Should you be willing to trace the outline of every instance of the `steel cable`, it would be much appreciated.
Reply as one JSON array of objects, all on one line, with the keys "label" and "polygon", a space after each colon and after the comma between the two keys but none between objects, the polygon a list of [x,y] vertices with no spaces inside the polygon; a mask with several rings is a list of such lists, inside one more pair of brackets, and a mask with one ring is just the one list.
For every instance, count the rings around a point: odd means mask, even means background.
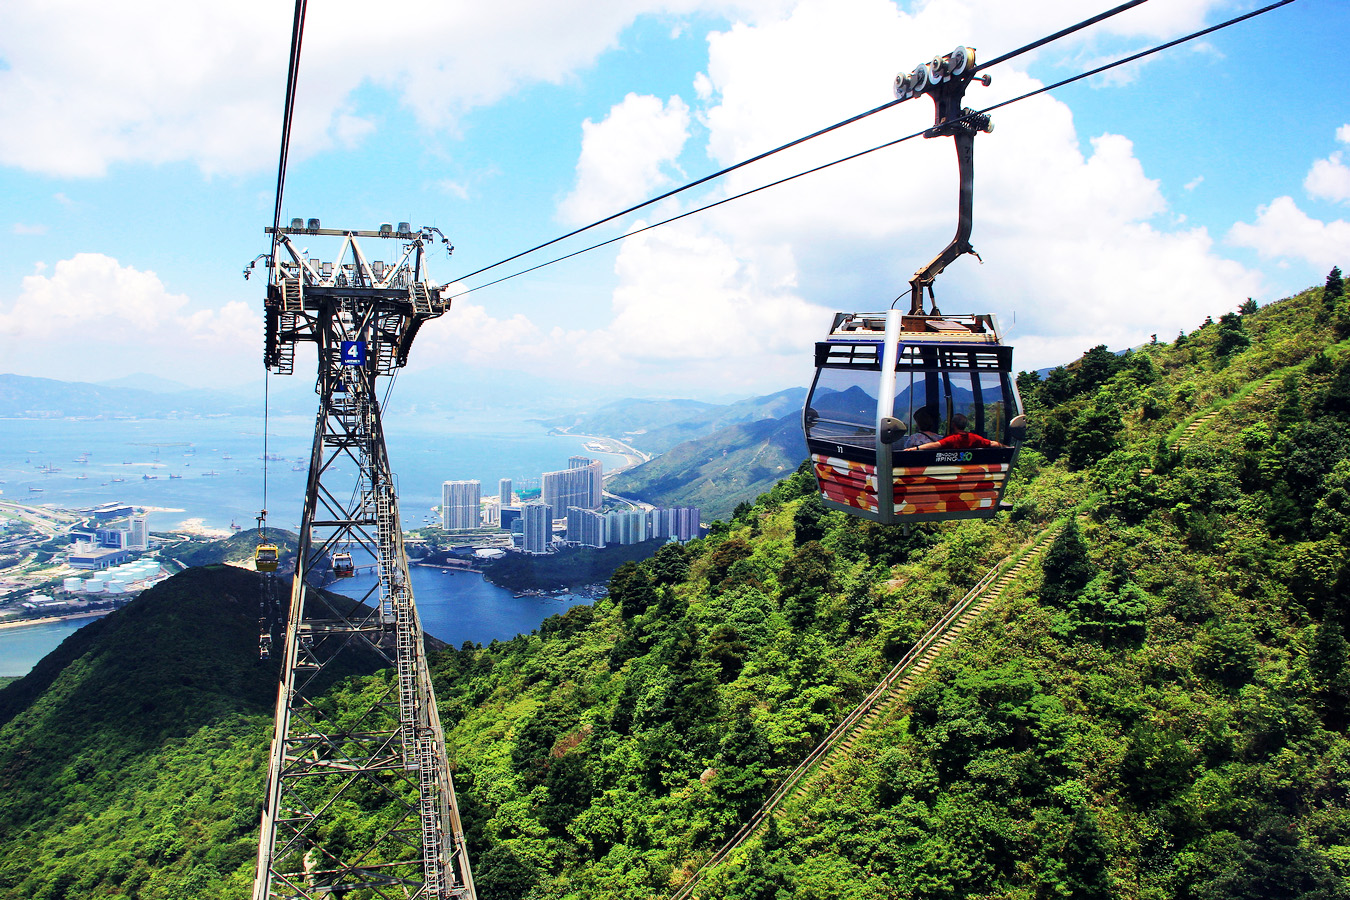
[{"label": "steel cable", "polygon": [[[470,278],[632,213],[779,153],[891,108],[906,100],[896,99],[724,168],[574,230],[454,279],[452,283]],[[976,71],[990,68],[1147,2],[1149,0],[1129,0],[1127,2],[1019,48],[977,67]]]},{"label": "steel cable", "polygon": [[[923,136],[928,128],[805,170],[665,219],[471,288],[452,295],[458,297],[501,283],[670,223],[858,158]],[[1065,86],[1220,30],[1294,2],[1296,0],[1280,0],[1267,6],[1100,66],[965,115],[947,124],[953,124],[968,121],[1021,101]]]},{"label": "steel cable", "polygon": [[[284,185],[288,158],[289,142],[294,111],[296,90],[303,37],[307,0],[296,0],[293,21],[284,106],[271,246],[267,262],[270,279],[275,272],[284,194]],[[268,493],[270,388],[270,366],[265,369],[264,386],[264,436],[262,502],[261,513],[259,517],[259,541],[264,539],[263,529],[267,512]]]}]

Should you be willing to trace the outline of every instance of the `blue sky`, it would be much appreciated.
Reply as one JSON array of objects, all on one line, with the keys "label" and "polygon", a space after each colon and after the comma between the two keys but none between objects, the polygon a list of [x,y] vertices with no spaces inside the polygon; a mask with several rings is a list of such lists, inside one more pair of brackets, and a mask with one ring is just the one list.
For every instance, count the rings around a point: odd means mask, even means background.
[{"label": "blue sky", "polygon": [[[369,5],[333,0],[310,5],[286,195],[286,216],[319,216],[327,226],[364,228],[399,220],[440,226],[457,246],[453,259],[435,258],[431,275],[443,283],[677,184],[887,101],[893,74],[966,43],[986,60],[1112,5],[1080,0],[927,0],[690,0],[422,5],[395,16]],[[71,0],[0,7],[0,333],[5,372],[94,382],[142,371],[194,385],[236,386],[259,379],[261,281],[243,281],[241,268],[268,245],[290,19],[289,5],[263,0],[216,6],[144,1],[121,6]],[[997,111],[995,133],[977,139],[974,245],[984,260],[960,259],[937,282],[945,311],[995,312],[1011,330],[1020,369],[1054,365],[1100,342],[1115,348],[1188,329],[1253,297],[1264,304],[1321,281],[1333,264],[1350,265],[1350,64],[1334,40],[1350,32],[1350,5],[1338,0],[1304,0],[1118,72]],[[914,141],[518,279],[462,296],[418,337],[407,384],[429,391],[512,391],[543,383],[585,397],[622,395],[730,398],[807,383],[812,346],[836,309],[883,309],[949,238],[955,223],[956,172],[949,141]],[[991,70],[993,86],[971,88],[966,103],[979,107],[1256,7],[1244,0],[1154,0],[1088,31]],[[923,98],[626,219],[629,228],[923,128],[933,115]],[[595,241],[622,233],[612,224],[591,232]]]}]

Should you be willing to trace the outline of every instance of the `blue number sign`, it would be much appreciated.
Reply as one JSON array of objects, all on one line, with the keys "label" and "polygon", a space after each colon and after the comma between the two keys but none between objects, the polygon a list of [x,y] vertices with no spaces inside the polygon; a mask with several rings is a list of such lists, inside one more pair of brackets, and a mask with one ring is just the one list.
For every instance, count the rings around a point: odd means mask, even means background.
[{"label": "blue number sign", "polygon": [[366,361],[366,346],[364,341],[342,341],[340,348],[342,366],[364,366]]}]

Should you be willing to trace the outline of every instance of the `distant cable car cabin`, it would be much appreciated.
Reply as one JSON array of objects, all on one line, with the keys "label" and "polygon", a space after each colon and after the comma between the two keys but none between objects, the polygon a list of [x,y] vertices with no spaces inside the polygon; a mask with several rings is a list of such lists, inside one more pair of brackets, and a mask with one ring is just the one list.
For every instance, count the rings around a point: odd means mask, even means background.
[{"label": "distant cable car cabin", "polygon": [[337,578],[346,578],[353,577],[355,573],[355,568],[351,554],[346,552],[341,552],[332,554],[332,567],[333,575]]},{"label": "distant cable car cabin", "polygon": [[255,568],[258,572],[271,573],[278,571],[279,547],[273,544],[262,543],[256,546],[254,558]]},{"label": "distant cable car cabin", "polygon": [[[1012,374],[1012,347],[1005,344],[993,314],[942,315],[932,295],[934,278],[959,256],[974,252],[969,242],[973,219],[973,142],[976,132],[993,130],[988,117],[960,107],[965,88],[975,76],[975,50],[962,47],[896,78],[895,97],[904,100],[927,91],[936,103],[936,121],[925,137],[953,136],[961,175],[957,233],[946,248],[911,279],[909,312],[837,313],[826,339],[815,345],[816,374],[803,411],[803,427],[823,504],[880,523],[991,517],[999,510],[1008,477],[1025,433],[1025,422]],[[934,305],[924,312],[925,289]],[[913,449],[941,441],[947,446]]]}]

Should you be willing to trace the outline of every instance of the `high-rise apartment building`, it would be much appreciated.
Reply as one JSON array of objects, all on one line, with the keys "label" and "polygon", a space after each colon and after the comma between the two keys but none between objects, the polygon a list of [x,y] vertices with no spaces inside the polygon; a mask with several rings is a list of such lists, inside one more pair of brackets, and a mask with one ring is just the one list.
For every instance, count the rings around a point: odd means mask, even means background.
[{"label": "high-rise apartment building", "polygon": [[443,529],[449,531],[475,529],[481,527],[481,482],[474,481],[443,481],[442,490],[441,517]]},{"label": "high-rise apartment building", "polygon": [[701,532],[700,515],[701,509],[694,507],[680,507],[668,511],[675,514],[670,536],[682,542],[698,538]]},{"label": "high-rise apartment building", "polygon": [[571,507],[567,511],[567,540],[581,545],[600,548],[605,546],[605,516],[594,510]]},{"label": "high-rise apartment building", "polygon": [[531,553],[545,553],[551,543],[552,519],[549,505],[541,501],[533,501],[521,505],[523,528],[522,550]]},{"label": "high-rise apartment building", "polygon": [[511,478],[503,478],[499,480],[499,498],[500,508],[505,509],[514,506],[514,496]]},{"label": "high-rise apartment building", "polygon": [[611,511],[605,515],[605,539],[607,543],[627,545],[641,542],[648,539],[648,514],[641,510]]},{"label": "high-rise apartment building", "polygon": [[543,474],[541,500],[549,505],[553,518],[564,518],[569,507],[598,509],[602,503],[603,485],[602,462],[582,457],[571,457],[568,469]]},{"label": "high-rise apartment building", "polygon": [[586,508],[598,509],[603,501],[603,473],[600,461],[580,456],[569,457],[568,464],[569,470],[583,469],[592,470],[592,477],[588,484],[591,491],[590,501]]},{"label": "high-rise apartment building", "polygon": [[149,535],[146,515],[134,515],[129,518],[129,531],[125,546],[130,550],[144,551],[149,549]]}]

